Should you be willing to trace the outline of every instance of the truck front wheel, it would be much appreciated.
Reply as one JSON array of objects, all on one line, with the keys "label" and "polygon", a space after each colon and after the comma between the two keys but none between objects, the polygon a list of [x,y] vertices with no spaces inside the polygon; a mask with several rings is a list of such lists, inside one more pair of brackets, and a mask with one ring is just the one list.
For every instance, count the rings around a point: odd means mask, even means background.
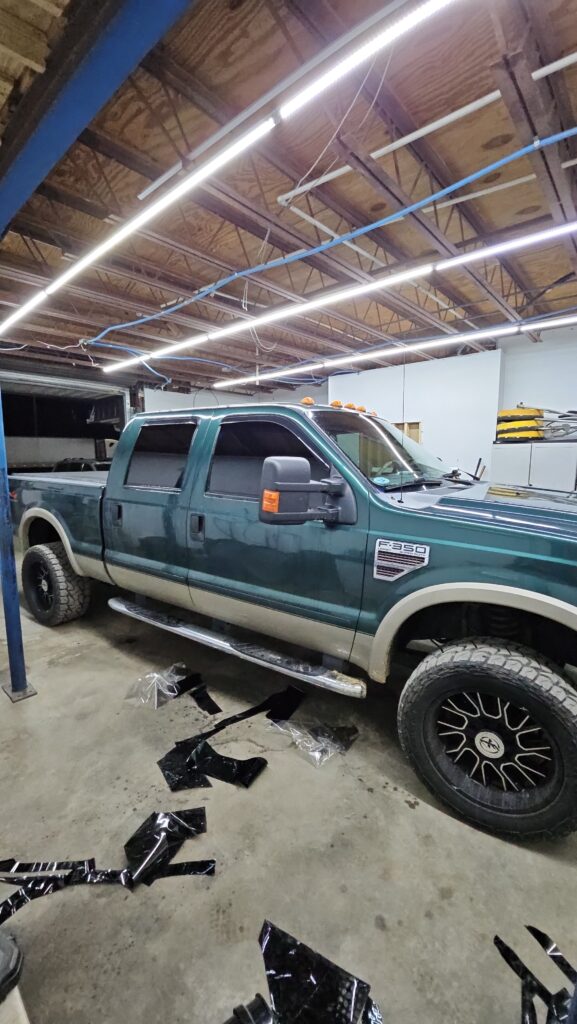
[{"label": "truck front wheel", "polygon": [[405,685],[399,704],[398,720],[401,745],[424,783],[438,798],[471,823],[486,830],[515,839],[531,839],[564,835],[577,828],[577,693],[547,660],[523,646],[496,639],[472,639],[450,643],[422,660]]},{"label": "truck front wheel", "polygon": [[78,618],[85,614],[89,606],[91,586],[90,579],[75,574],[68,560],[63,544],[59,542],[34,545],[26,551],[22,565],[22,585],[27,605],[34,617],[41,623],[48,626],[55,626]]}]

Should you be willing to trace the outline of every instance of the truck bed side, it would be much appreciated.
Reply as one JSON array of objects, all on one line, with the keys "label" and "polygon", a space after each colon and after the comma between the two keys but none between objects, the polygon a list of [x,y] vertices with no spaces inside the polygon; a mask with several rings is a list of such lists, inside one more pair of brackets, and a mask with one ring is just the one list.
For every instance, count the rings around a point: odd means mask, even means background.
[{"label": "truck bed side", "polygon": [[73,569],[79,574],[109,581],[103,562],[103,542],[101,513],[102,499],[107,477],[106,473],[87,472],[83,473],[34,474],[11,475],[9,479],[13,523],[24,550],[35,544],[53,542],[59,540],[64,544]]}]

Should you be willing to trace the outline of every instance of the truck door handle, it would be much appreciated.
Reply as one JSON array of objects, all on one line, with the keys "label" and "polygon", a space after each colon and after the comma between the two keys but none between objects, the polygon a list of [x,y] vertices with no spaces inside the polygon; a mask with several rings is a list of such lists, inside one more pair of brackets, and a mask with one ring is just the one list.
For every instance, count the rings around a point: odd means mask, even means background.
[{"label": "truck door handle", "polygon": [[198,514],[191,514],[189,522],[189,530],[191,538],[204,534],[204,529],[205,519],[204,515]]},{"label": "truck door handle", "polygon": [[120,525],[122,522],[123,513],[123,509],[121,504],[117,504],[115,508],[115,522]]}]

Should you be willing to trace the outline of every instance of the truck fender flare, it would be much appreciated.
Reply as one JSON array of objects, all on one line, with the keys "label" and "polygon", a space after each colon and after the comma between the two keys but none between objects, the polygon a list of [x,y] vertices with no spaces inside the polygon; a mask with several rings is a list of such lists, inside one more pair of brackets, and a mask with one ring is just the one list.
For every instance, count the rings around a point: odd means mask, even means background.
[{"label": "truck fender flare", "polygon": [[24,552],[30,547],[29,540],[29,532],[32,522],[36,519],[42,519],[48,522],[55,530],[65,549],[67,557],[74,572],[81,577],[87,575],[80,567],[73,551],[67,534],[65,528],[62,523],[54,514],[49,511],[39,507],[32,507],[24,512],[19,527],[18,533],[23,552]]},{"label": "truck fender flare", "polygon": [[378,628],[372,644],[369,668],[369,676],[379,682],[385,682],[388,675],[391,655],[396,637],[403,624],[415,613],[431,606],[456,602],[467,602],[495,604],[539,615],[566,626],[577,633],[577,607],[556,598],[520,588],[498,584],[465,582],[440,584],[421,589],[403,598],[385,615]]}]

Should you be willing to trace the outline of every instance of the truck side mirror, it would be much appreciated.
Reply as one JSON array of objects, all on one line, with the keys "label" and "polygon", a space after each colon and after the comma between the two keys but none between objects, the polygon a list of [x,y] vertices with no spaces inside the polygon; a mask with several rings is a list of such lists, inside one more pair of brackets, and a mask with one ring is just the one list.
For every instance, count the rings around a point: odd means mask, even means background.
[{"label": "truck side mirror", "polygon": [[269,457],[264,460],[261,478],[261,496],[259,516],[261,522],[283,524],[300,524],[313,520],[318,520],[333,524],[341,521],[339,516],[340,510],[339,505],[326,502],[313,509],[309,507],[311,494],[322,495],[340,495],[344,493],[345,481],[340,478],[320,480],[312,480],[310,463],[305,457]]}]

